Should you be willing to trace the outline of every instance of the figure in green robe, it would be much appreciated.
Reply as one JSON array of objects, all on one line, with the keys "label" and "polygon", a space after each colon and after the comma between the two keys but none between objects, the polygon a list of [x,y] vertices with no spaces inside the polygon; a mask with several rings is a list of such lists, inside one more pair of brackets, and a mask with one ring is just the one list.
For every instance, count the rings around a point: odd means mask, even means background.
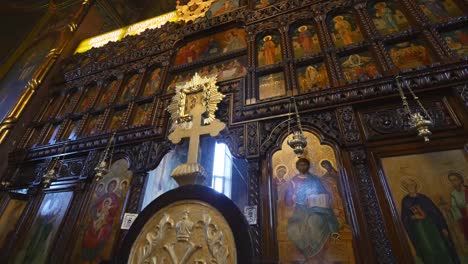
[{"label": "figure in green robe", "polygon": [[414,179],[407,179],[402,181],[402,187],[409,193],[402,199],[402,209],[401,218],[410,239],[415,247],[417,256],[426,264],[447,264],[460,263],[445,220],[442,214],[435,204],[431,200],[431,199],[423,194],[417,192],[418,185]]}]

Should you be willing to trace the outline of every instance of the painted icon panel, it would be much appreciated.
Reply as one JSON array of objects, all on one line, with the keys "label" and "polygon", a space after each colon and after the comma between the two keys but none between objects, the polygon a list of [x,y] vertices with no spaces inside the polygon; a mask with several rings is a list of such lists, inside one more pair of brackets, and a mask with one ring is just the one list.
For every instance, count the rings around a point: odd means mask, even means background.
[{"label": "painted icon panel", "polygon": [[338,15],[329,20],[328,23],[329,30],[332,32],[332,36],[336,47],[342,47],[360,42],[364,40],[359,28],[353,15],[349,14],[341,14],[343,15]]},{"label": "painted icon panel", "polygon": [[452,0],[416,0],[419,6],[423,12],[431,21],[438,22],[446,20],[452,18],[450,17],[455,17],[463,15],[462,9],[459,8],[456,3]]},{"label": "painted icon panel", "polygon": [[42,128],[33,128],[31,132],[27,141],[25,145],[26,148],[31,147],[32,147],[38,143],[39,142],[39,138]]},{"label": "painted icon panel", "polygon": [[89,87],[84,93],[78,105],[76,112],[79,113],[83,112],[87,110],[91,107],[94,100],[97,94],[97,90],[96,87]]},{"label": "painted icon panel", "polygon": [[348,56],[345,56],[340,59],[342,69],[346,82],[361,81],[375,78],[379,76],[380,74],[377,66],[374,62],[369,52],[362,52],[360,53],[352,54]]},{"label": "painted icon panel", "polygon": [[325,64],[321,62],[322,63],[317,63],[297,68],[297,79],[300,93],[305,93],[322,89],[329,86],[329,81],[327,71]]},{"label": "painted icon panel", "polygon": [[132,122],[132,126],[135,127],[141,126],[148,125],[151,123],[152,103],[145,103],[147,104],[136,105],[135,110],[134,116]]},{"label": "painted icon panel", "polygon": [[136,93],[138,88],[140,76],[140,74],[134,74],[127,80],[123,86],[122,90],[120,91],[120,95],[118,101],[118,103],[125,103],[129,101]]},{"label": "painted icon panel", "polygon": [[266,7],[279,1],[280,0],[255,0],[254,3],[255,8],[259,9],[262,8]]},{"label": "painted icon panel", "polygon": [[16,227],[25,208],[27,203],[27,201],[11,199],[0,217],[0,250],[7,246],[7,242],[13,240],[15,231],[16,231]]},{"label": "painted icon panel", "polygon": [[389,52],[392,59],[395,65],[400,69],[408,69],[423,66],[432,63],[432,58],[427,47],[418,40],[414,41],[410,41],[398,43],[389,47]]},{"label": "painted icon panel", "polygon": [[207,11],[206,16],[208,18],[221,15],[232,11],[238,8],[239,8],[239,0],[214,0],[209,10]]},{"label": "painted icon panel", "polygon": [[468,189],[466,185],[468,173],[468,162],[464,150],[455,150],[382,158],[382,165],[392,197],[409,240],[411,248],[416,263],[468,263],[468,225],[467,202]]},{"label": "painted icon panel", "polygon": [[299,58],[311,55],[320,51],[320,46],[318,36],[313,25],[309,24],[302,24],[293,28],[293,34],[292,41],[294,52],[294,57]]},{"label": "painted icon panel", "polygon": [[78,100],[80,95],[80,92],[76,91],[74,91],[70,94],[68,95],[57,116],[59,118],[63,117],[68,114],[73,112],[73,111]]},{"label": "painted icon panel", "polygon": [[76,139],[78,131],[79,126],[81,123],[81,119],[77,120],[75,120],[70,122],[70,123],[61,137],[62,137],[62,140],[72,140]]},{"label": "painted icon panel", "polygon": [[126,110],[127,109],[122,109],[124,110],[119,110],[114,112],[109,122],[108,129],[108,131],[113,131],[118,130],[122,128],[124,124],[123,124],[125,116]]},{"label": "painted icon panel", "polygon": [[73,196],[73,192],[57,192],[45,194],[40,206],[27,234],[23,244],[17,255],[15,256],[14,263],[35,263],[39,264],[43,263],[47,263],[47,259],[63,219],[66,214],[68,208]]},{"label": "painted icon panel", "polygon": [[112,163],[108,174],[104,175],[102,179],[94,185],[94,189],[84,218],[81,222],[80,230],[71,259],[68,261],[71,263],[97,263],[110,260],[113,254],[114,245],[119,231],[121,216],[125,201],[130,185],[132,177],[132,172],[128,169],[129,165],[125,159],[121,159]]},{"label": "painted icon panel", "polygon": [[117,90],[119,85],[119,81],[117,80],[112,80],[111,82],[107,84],[107,85],[101,92],[101,96],[98,102],[97,103],[95,108],[99,109],[100,108],[106,107],[107,105],[111,103],[114,97],[117,93]]},{"label": "painted icon panel", "polygon": [[161,80],[161,68],[156,68],[150,73],[148,78],[147,78],[143,91],[142,96],[146,97],[149,96],[154,95],[157,90],[158,90]]},{"label": "painted icon panel", "polygon": [[247,47],[246,36],[246,30],[238,28],[234,28],[229,30],[196,40],[190,42],[179,49],[175,57],[174,65],[180,65],[190,63],[215,56],[243,49]]},{"label": "painted icon panel", "polygon": [[280,36],[276,34],[267,35],[261,36],[257,38],[257,60],[258,66],[265,66],[280,63],[282,60],[281,49]]},{"label": "painted icon panel", "polygon": [[206,66],[200,69],[190,71],[179,74],[174,75],[169,83],[167,88],[167,92],[170,93],[175,92],[176,86],[181,85],[186,82],[190,80],[196,72],[202,77],[212,75],[217,75],[217,81],[220,82],[242,77],[246,75],[247,71],[246,64],[247,66],[247,59],[244,55],[243,57],[237,58]]},{"label": "painted icon panel", "polygon": [[259,86],[259,98],[260,100],[272,98],[281,96],[285,96],[286,92],[284,75],[281,71],[280,73],[275,73],[264,76],[258,78]]},{"label": "painted icon panel", "polygon": [[58,97],[54,97],[54,99],[50,102],[40,120],[40,121],[44,121],[49,119],[53,117],[55,113],[59,110],[60,105],[63,99],[63,97],[61,96],[56,96]]},{"label": "painted icon panel", "polygon": [[446,32],[442,32],[442,35],[450,49],[456,53],[460,56],[468,56],[468,28],[462,28],[455,30]]},{"label": "painted icon panel", "polygon": [[51,35],[35,43],[32,47],[28,47],[24,53],[19,57],[17,61],[0,81],[0,122],[6,117],[8,113],[18,101],[25,90],[28,83],[31,79],[35,71],[37,70],[48,53],[53,47],[56,41],[57,35]]},{"label": "painted icon panel", "polygon": [[103,115],[90,115],[86,124],[83,130],[82,135],[85,136],[89,136],[97,134],[98,130],[99,121]]},{"label": "painted icon panel", "polygon": [[398,9],[394,1],[384,1],[379,2],[371,2],[368,4],[368,8],[371,14],[374,24],[379,32],[385,35],[395,33],[407,29],[410,25],[402,11]]},{"label": "painted icon panel", "polygon": [[55,124],[50,127],[43,140],[43,144],[52,144],[56,142],[57,138],[56,138],[59,131],[60,131],[61,125],[62,124]]},{"label": "painted icon panel", "polygon": [[304,132],[308,142],[305,153],[298,159],[287,143],[287,139],[284,140],[279,151],[275,152],[272,157],[272,176],[274,199],[274,204],[276,208],[276,234],[278,242],[279,256],[279,263],[355,263],[353,248],[353,242],[352,229],[347,220],[348,213],[344,202],[339,170],[333,149],[329,146],[321,144],[317,136],[309,132]]}]

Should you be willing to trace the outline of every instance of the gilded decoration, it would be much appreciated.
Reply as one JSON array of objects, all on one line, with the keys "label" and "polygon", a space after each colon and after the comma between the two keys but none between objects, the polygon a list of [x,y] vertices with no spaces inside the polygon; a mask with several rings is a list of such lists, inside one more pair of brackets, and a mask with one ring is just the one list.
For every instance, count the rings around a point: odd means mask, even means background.
[{"label": "gilded decoration", "polygon": [[189,146],[187,163],[181,165],[174,169],[172,175],[180,185],[191,184],[203,181],[205,176],[205,172],[202,166],[198,163],[199,141],[201,135],[208,134],[213,137],[218,135],[225,127],[224,123],[215,118],[215,112],[217,109],[217,105],[225,96],[217,91],[216,80],[216,76],[202,77],[196,72],[194,77],[186,83],[176,87],[176,93],[167,109],[170,113],[173,121],[172,130],[168,138],[172,143],[177,144],[184,138],[189,138]]},{"label": "gilded decoration", "polygon": [[191,80],[183,84],[176,87],[176,93],[167,109],[170,113],[174,128],[179,127],[185,129],[191,129],[193,124],[192,120],[193,118],[193,110],[197,104],[201,104],[204,109],[202,124],[207,125],[211,123],[215,120],[215,112],[217,109],[217,105],[225,96],[218,91],[216,83],[217,79],[216,75],[206,77],[202,77],[196,72]]},{"label": "gilded decoration", "polygon": [[174,264],[197,263],[215,263],[219,264],[236,263],[236,248],[232,231],[224,217],[213,207],[203,202],[191,200],[187,200],[174,203],[160,210],[146,223],[133,245],[129,256],[128,263],[170,263]]},{"label": "gilded decoration", "polygon": [[189,0],[187,4],[183,5],[181,5],[180,1],[177,1],[176,10],[177,8],[177,14],[181,21],[182,20],[186,22],[193,21],[194,21],[199,18],[203,18],[205,15],[210,9],[215,0],[207,0],[203,1],[195,0]]}]

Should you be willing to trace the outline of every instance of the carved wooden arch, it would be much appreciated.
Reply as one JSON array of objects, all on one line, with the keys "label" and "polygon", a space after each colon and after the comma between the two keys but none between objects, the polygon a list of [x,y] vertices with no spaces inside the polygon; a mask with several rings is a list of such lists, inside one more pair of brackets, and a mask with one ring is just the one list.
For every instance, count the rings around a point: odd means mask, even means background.
[{"label": "carved wooden arch", "polygon": [[[279,261],[279,252],[276,229],[277,225],[276,208],[274,205],[274,192],[272,160],[273,154],[281,149],[282,142],[287,138],[288,134],[286,129],[281,129],[281,132],[276,135],[274,139],[275,145],[269,147],[266,153],[266,168],[264,168],[266,172],[261,175],[261,184],[267,186],[267,193],[262,195],[263,213],[263,219],[259,219],[263,225],[267,227],[262,230],[269,233],[266,240],[265,234],[262,235],[263,243],[267,243],[262,247],[270,249],[270,254],[269,258],[273,258],[275,261]],[[344,165],[343,154],[339,146],[338,140],[328,136],[320,131],[316,126],[306,122],[301,122],[303,131],[311,133],[317,137],[321,145],[331,147],[334,153],[336,161],[336,168],[339,174],[339,183],[343,187],[341,191],[342,202],[345,212],[346,220],[353,231],[361,230],[356,221],[355,205],[349,187],[350,180],[346,169]],[[355,245],[357,241],[356,232],[353,232],[353,252],[356,263],[360,263],[361,254],[357,249]],[[290,128],[298,129],[297,124]]]},{"label": "carved wooden arch", "polygon": [[[331,122],[327,122],[322,120],[318,120],[315,115],[303,115],[301,118],[301,123],[303,130],[308,131],[314,134],[319,138],[320,142],[328,145],[337,150],[339,145],[339,140],[340,134],[338,129],[331,126]],[[279,150],[281,145],[284,140],[288,136],[287,131],[288,124],[287,119],[284,119],[279,122],[273,130],[269,132],[269,137],[265,141],[261,143],[260,153],[267,156],[271,156],[275,152]],[[299,129],[296,120],[292,114],[291,119],[291,130],[295,129]],[[337,118],[329,113],[322,113],[325,114],[330,114],[331,119]],[[326,136],[321,131],[327,131]],[[324,120],[327,120],[326,116]],[[331,121],[336,121],[334,120],[328,120]]]},{"label": "carved wooden arch", "polygon": [[112,160],[109,162],[111,166],[115,161],[122,159],[126,160],[128,164],[128,170],[131,170],[134,175],[136,171],[135,168],[135,162],[136,160],[135,153],[132,152],[131,149],[127,148],[117,148],[112,154]]}]

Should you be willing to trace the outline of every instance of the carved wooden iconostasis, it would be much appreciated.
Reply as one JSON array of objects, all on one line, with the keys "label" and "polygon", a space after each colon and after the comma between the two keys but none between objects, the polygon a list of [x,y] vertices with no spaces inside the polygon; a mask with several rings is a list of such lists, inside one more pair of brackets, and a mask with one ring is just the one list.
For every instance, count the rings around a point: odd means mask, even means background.
[{"label": "carved wooden iconostasis", "polygon": [[[323,1],[215,1],[205,16],[190,22],[173,22],[67,58],[53,84],[36,89],[48,98],[35,113],[24,134],[7,136],[17,139],[16,149],[8,154],[8,168],[1,173],[0,234],[1,256],[15,263],[24,263],[34,259],[41,263],[78,263],[108,261],[119,254],[128,231],[119,229],[125,213],[139,213],[155,199],[179,187],[170,176],[172,170],[187,159],[187,140],[176,146],[167,140],[172,128],[168,109],[176,90],[198,73],[201,77],[216,76],[219,91],[225,95],[214,115],[227,126],[216,138],[201,138],[200,162],[210,175],[202,185],[211,187],[217,175],[213,167],[216,142],[224,143],[232,174],[229,198],[242,213],[246,206],[257,206],[257,223],[250,225],[249,233],[253,244],[254,263],[423,263],[429,258],[461,264],[468,259],[468,231],[464,182],[468,181],[467,155],[468,117],[467,59],[468,51],[468,5],[462,0]],[[431,141],[425,143],[408,121],[395,81],[399,74],[403,86],[412,88],[433,121]],[[303,157],[309,161],[308,176],[311,180],[299,186],[298,158],[287,144],[290,97],[295,98],[308,145]],[[109,172],[96,182],[94,171],[109,143],[113,152]],[[303,210],[297,196],[301,191],[322,197]],[[45,188],[43,175],[55,165],[60,176]],[[404,88],[412,111],[423,111]],[[293,119],[290,129],[297,129],[299,124]],[[424,243],[424,235],[431,236],[431,242]],[[177,213],[176,222],[184,215]]]}]

